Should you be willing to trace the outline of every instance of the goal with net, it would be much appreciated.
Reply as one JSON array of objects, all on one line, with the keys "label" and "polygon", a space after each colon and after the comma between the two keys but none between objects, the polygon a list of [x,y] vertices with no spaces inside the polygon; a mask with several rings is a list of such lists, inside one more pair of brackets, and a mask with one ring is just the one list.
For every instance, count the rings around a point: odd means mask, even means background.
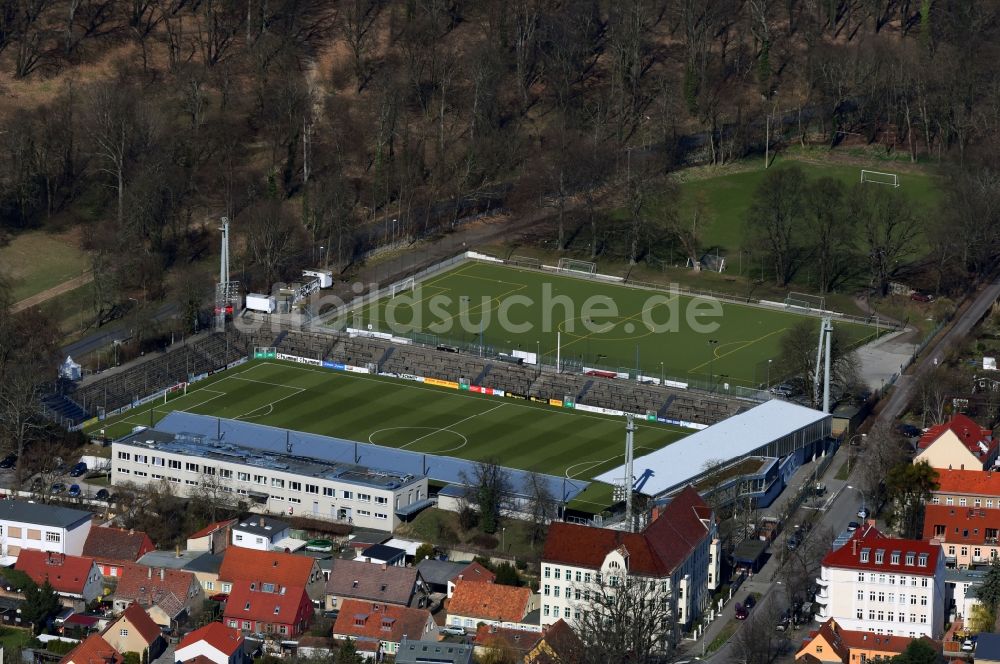
[{"label": "goal with net", "polygon": [[415,285],[413,276],[402,281],[392,285],[390,291],[390,297],[394,297],[403,292],[412,291]]},{"label": "goal with net", "polygon": [[542,269],[541,261],[537,258],[518,255],[513,255],[508,259],[508,263],[516,266],[537,269]]},{"label": "goal with net", "polygon": [[786,309],[793,309],[807,312],[816,311],[825,311],[825,296],[794,292],[790,292],[786,297],[784,303]]},{"label": "goal with net", "polygon": [[899,187],[899,179],[897,174],[873,171],[861,169],[860,183],[864,184],[867,183],[888,185],[894,187]]},{"label": "goal with net", "polygon": [[253,359],[276,359],[276,349],[273,347],[254,347],[253,354]]},{"label": "goal with net", "polygon": [[597,269],[596,263],[587,261],[567,258],[560,258],[557,267],[560,272],[576,272],[591,275],[596,273]]}]

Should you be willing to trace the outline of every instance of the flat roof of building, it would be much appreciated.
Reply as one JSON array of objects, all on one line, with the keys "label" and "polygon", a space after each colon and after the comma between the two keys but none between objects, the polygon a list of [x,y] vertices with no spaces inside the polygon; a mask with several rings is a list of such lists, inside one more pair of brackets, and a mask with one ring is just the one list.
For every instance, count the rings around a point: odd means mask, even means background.
[{"label": "flat roof of building", "polygon": [[233,531],[237,530],[255,535],[261,535],[269,538],[275,534],[290,528],[290,524],[266,515],[258,514],[249,514],[240,518],[237,523],[232,526]]},{"label": "flat roof of building", "polygon": [[[707,464],[719,459],[733,460],[751,453],[798,430],[830,418],[828,414],[778,399],[772,399],[684,438],[650,454],[634,459],[634,477],[647,479],[638,488],[642,493],[654,496],[684,484],[703,473]],[[620,482],[626,473],[623,465],[597,476],[597,480],[613,484]],[[642,445],[641,440],[636,440],[636,445]]]},{"label": "flat roof of building", "polygon": [[93,516],[90,512],[58,506],[19,500],[1,500],[0,505],[0,520],[4,520],[60,528],[69,528],[80,523],[90,520]]},{"label": "flat roof of building", "polygon": [[264,450],[237,442],[225,435],[222,440],[201,433],[181,432],[174,433],[155,429],[142,429],[115,441],[113,445],[123,445],[199,458],[212,459],[255,468],[286,472],[297,475],[380,489],[395,489],[416,482],[421,478],[414,475],[399,473],[353,464],[342,463],[298,455],[293,447],[293,453]]}]

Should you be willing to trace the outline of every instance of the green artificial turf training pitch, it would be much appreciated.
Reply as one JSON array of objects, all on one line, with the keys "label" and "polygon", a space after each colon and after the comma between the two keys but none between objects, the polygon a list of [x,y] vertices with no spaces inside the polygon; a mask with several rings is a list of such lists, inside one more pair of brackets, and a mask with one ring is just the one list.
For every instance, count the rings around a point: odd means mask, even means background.
[{"label": "green artificial turf training pitch", "polygon": [[[624,463],[625,418],[596,415],[527,402],[474,394],[381,377],[360,375],[276,361],[254,361],[192,385],[187,394],[172,396],[166,404],[154,402],[129,411],[90,429],[104,428],[107,435],[116,438],[129,433],[134,426],[152,426],[170,411],[179,410],[338,437],[430,454],[440,454],[474,460],[493,458],[510,467],[586,480]],[[646,454],[686,436],[690,431],[656,423],[640,422],[636,436],[636,456]]]},{"label": "green artificial turf training pitch", "polygon": [[[561,360],[564,367],[596,367],[633,372],[638,367],[643,375],[654,378],[665,377],[721,389],[727,383],[753,388],[781,378],[770,373],[768,361],[780,357],[782,337],[795,325],[806,319],[819,332],[820,318],[783,310],[721,303],[721,315],[695,317],[694,324],[717,323],[717,329],[702,332],[693,326],[688,314],[711,308],[688,295],[668,294],[599,281],[471,261],[425,281],[408,291],[382,299],[361,312],[352,312],[337,324],[390,332],[427,342],[469,346],[481,342],[501,352],[541,352],[546,364],[556,364],[557,333],[561,333]],[[835,321],[833,325],[846,331],[853,345],[875,338],[875,327]],[[589,298],[594,310],[616,315],[588,316],[584,306]],[[649,323],[670,328],[661,332],[651,330]],[[505,324],[501,320],[501,312],[506,309]]]}]

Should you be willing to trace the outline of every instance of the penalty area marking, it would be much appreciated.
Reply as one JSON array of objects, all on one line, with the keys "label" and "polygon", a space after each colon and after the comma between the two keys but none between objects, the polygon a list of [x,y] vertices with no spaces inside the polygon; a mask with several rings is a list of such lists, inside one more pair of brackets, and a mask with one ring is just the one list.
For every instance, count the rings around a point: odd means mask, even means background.
[{"label": "penalty area marking", "polygon": [[[407,444],[407,445],[437,433],[448,433],[458,437],[462,442],[454,447],[441,450],[431,453],[434,454],[441,454],[456,451],[468,445],[468,440],[466,436],[458,432],[445,428],[410,426],[400,426],[379,429],[371,433],[368,438],[369,443],[385,447],[393,447],[380,443],[375,440],[378,434],[396,430],[410,430],[429,431],[429,433]],[[401,447],[395,449],[404,449]]]}]

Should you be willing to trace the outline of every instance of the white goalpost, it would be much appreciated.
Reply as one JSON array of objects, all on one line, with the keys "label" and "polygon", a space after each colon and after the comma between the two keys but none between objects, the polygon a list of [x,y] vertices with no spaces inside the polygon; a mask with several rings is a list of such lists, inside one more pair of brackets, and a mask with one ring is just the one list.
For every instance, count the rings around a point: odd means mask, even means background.
[{"label": "white goalpost", "polygon": [[797,310],[806,312],[819,311],[825,311],[825,296],[796,292],[789,292],[785,299],[784,304],[786,309]]},{"label": "white goalpost", "polygon": [[880,172],[862,169],[860,181],[863,184],[867,183],[880,184],[896,187],[900,187],[898,175],[893,173]]},{"label": "white goalpost", "polygon": [[392,285],[391,288],[390,297],[395,297],[400,293],[413,290],[415,285],[414,279],[413,277],[409,277],[400,282]]},{"label": "white goalpost", "polygon": [[576,272],[591,275],[595,274],[597,270],[597,265],[593,262],[567,258],[560,258],[557,267],[558,271],[563,272]]}]

